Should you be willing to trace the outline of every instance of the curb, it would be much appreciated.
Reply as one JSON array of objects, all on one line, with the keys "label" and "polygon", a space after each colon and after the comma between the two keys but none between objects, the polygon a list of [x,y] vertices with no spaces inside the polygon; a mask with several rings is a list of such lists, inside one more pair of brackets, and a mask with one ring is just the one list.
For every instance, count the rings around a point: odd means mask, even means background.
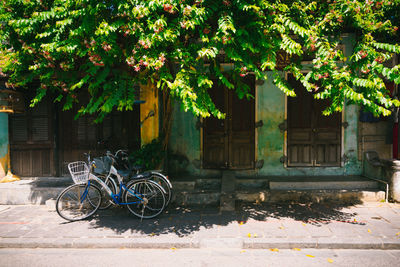
[{"label": "curb", "polygon": [[285,238],[277,238],[246,240],[243,243],[243,248],[250,249],[267,249],[271,248],[286,249],[300,248],[307,249],[305,248],[322,249],[387,249],[391,249],[396,250],[400,249],[400,239],[396,240],[393,239],[385,240],[381,238],[371,238],[359,240],[356,238],[351,239],[335,238],[330,238],[327,237],[323,238],[309,238],[305,239],[289,240]]},{"label": "curb", "polygon": [[306,249],[368,249],[391,250],[400,250],[400,240],[385,240],[378,238],[364,240],[350,239],[322,238],[312,238],[292,240],[285,238],[259,238],[251,240],[246,240],[239,238],[206,238],[201,240],[195,239],[179,239],[171,242],[171,238],[159,238],[155,237],[149,238],[141,238],[136,238],[42,238],[0,238],[0,248],[119,248],[142,249],[178,249],[193,248],[226,248],[249,249],[269,249],[273,248],[282,249],[291,249],[295,248]]},{"label": "curb", "polygon": [[190,239],[176,240],[172,242],[168,239],[161,239],[156,240],[152,238],[61,238],[0,238],[0,248],[120,248],[143,249],[162,249],[181,248],[179,249],[188,248],[200,248],[199,241]]}]

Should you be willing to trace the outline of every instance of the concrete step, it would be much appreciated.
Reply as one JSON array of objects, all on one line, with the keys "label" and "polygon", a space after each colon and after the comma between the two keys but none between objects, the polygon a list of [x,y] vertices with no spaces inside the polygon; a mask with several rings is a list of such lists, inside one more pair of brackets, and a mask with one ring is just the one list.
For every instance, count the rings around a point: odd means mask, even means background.
[{"label": "concrete step", "polygon": [[[333,201],[352,202],[356,203],[367,202],[377,202],[385,200],[385,192],[379,189],[379,186],[375,182],[360,178],[353,178],[350,180],[346,177],[335,180],[331,177],[329,179],[325,177],[308,178],[304,180],[304,185],[300,184],[299,178],[285,177],[278,181],[278,178],[270,179],[272,186],[268,186],[265,179],[252,179],[248,180],[236,179],[236,186],[232,188],[228,188],[226,182],[224,188],[226,192],[222,192],[221,187],[221,179],[216,179],[176,180],[172,179],[173,187],[173,197],[172,202],[178,205],[190,206],[191,205],[217,205],[226,204],[226,209],[231,209],[236,200],[252,202],[314,202]],[[73,183],[70,177],[42,177],[26,179],[10,183],[4,183],[0,184],[0,204],[12,204],[16,205],[33,204],[39,204],[43,205],[49,200],[54,200],[63,189]],[[327,189],[328,185],[332,187]],[[335,187],[340,189],[334,190]]]},{"label": "concrete step", "polygon": [[171,202],[176,205],[181,206],[196,206],[205,205],[216,206],[220,204],[221,194],[219,191],[175,191],[174,189]]},{"label": "concrete step", "polygon": [[236,180],[235,176],[233,172],[225,171],[227,172],[223,172],[221,183],[221,189],[220,206],[220,210],[221,212],[226,211],[234,211],[235,209],[235,196]]},{"label": "concrete step", "polygon": [[329,176],[307,177],[298,177],[273,177],[269,178],[269,188],[272,190],[375,190],[380,189],[380,184],[376,181],[364,177],[358,176]]},{"label": "concrete step", "polygon": [[55,199],[62,190],[73,183],[71,177],[31,177],[29,178],[25,178],[18,181],[13,182],[9,183],[4,183],[0,184],[0,204],[5,205],[24,205],[31,204],[44,205],[48,200]]},{"label": "concrete step", "polygon": [[239,191],[235,193],[236,200],[247,202],[258,202],[281,203],[314,203],[331,202],[344,203],[359,204],[367,202],[385,202],[385,191],[379,190],[252,190],[250,191]]}]

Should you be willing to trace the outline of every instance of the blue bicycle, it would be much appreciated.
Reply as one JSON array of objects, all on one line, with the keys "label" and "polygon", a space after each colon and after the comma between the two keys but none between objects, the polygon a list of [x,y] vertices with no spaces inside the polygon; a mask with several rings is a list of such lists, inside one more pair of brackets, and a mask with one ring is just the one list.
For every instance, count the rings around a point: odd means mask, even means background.
[{"label": "blue bicycle", "polygon": [[[102,196],[104,191],[110,196],[110,200],[115,204],[120,205],[126,205],[131,213],[142,219],[147,219],[157,217],[164,209],[166,200],[165,197],[165,190],[158,184],[142,174],[138,174],[135,179],[125,184],[122,177],[112,164],[107,178],[112,176],[116,177],[119,185],[115,186],[113,190],[101,179],[95,175],[91,171],[93,163],[91,162],[89,168],[88,164],[82,161],[69,163],[68,167],[75,184],[68,187],[61,192],[57,198],[56,203],[56,209],[58,214],[63,218],[69,221],[76,221],[85,219],[96,213],[102,202]],[[118,193],[114,193],[116,188],[119,188]],[[114,183],[114,179],[107,179]],[[97,182],[95,186],[93,180]],[[101,191],[97,185],[101,186]]]}]

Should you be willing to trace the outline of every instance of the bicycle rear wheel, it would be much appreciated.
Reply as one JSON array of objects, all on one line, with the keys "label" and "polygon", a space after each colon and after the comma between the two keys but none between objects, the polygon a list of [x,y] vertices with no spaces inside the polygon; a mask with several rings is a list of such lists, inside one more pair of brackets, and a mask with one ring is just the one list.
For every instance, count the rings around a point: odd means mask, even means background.
[{"label": "bicycle rear wheel", "polygon": [[165,207],[167,207],[171,199],[172,195],[172,186],[165,176],[157,172],[153,171],[151,171],[151,176],[150,180],[154,181],[155,182],[161,186],[165,191]]},{"label": "bicycle rear wheel", "polygon": [[99,207],[101,203],[101,193],[99,189],[95,185],[91,184],[75,184],[68,187],[61,192],[57,198],[56,203],[56,210],[59,215],[63,218],[69,221],[76,221],[85,219],[91,216],[96,212]]},{"label": "bicycle rear wheel", "polygon": [[136,216],[140,218],[145,219],[153,218],[157,216],[164,210],[165,204],[165,196],[163,190],[160,185],[150,180],[139,180],[128,184],[127,188],[124,193],[124,197],[123,198],[125,203],[129,203],[131,204],[126,204],[129,210]]}]

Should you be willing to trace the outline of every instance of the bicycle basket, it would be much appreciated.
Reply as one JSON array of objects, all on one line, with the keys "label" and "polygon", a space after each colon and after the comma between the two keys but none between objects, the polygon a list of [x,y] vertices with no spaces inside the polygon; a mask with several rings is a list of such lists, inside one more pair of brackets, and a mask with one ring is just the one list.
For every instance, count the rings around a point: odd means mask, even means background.
[{"label": "bicycle basket", "polygon": [[87,182],[89,177],[89,170],[88,166],[85,162],[81,161],[76,161],[78,162],[72,162],[68,164],[68,168],[70,172],[72,178],[75,184],[82,184]]}]

